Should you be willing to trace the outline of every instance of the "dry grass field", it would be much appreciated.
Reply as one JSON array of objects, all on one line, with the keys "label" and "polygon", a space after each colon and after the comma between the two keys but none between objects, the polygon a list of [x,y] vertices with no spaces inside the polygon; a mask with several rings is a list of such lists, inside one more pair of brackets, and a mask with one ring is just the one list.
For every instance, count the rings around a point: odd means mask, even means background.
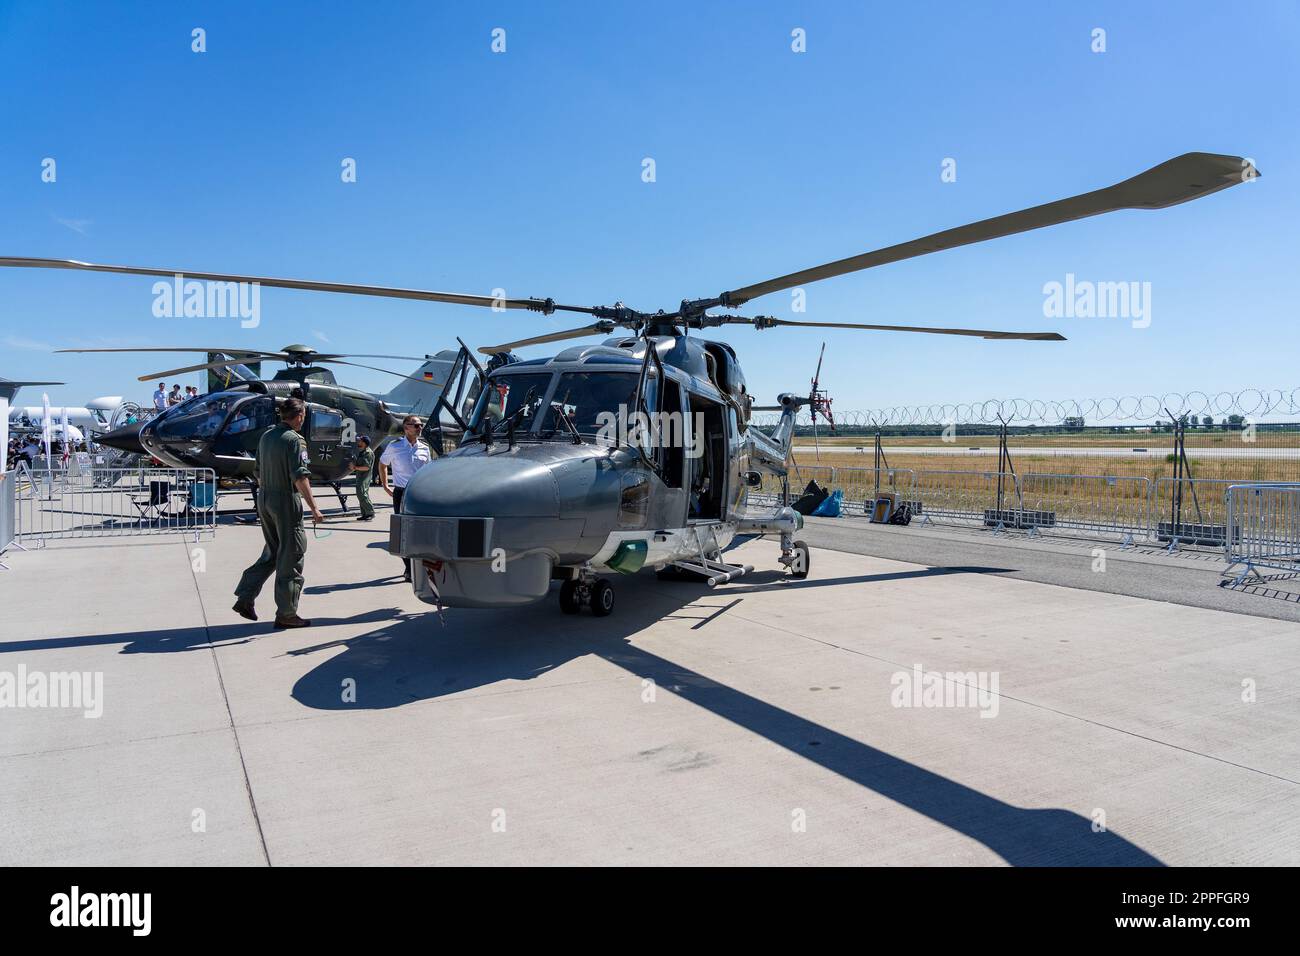
[{"label": "dry grass field", "polygon": [[[1033,473],[1122,477],[1143,477],[1153,480],[1174,476],[1174,463],[1166,459],[1172,450],[1162,457],[1137,457],[1034,454],[1032,449],[1009,445],[1014,469],[1018,474]],[[1188,448],[1188,456],[1192,476],[1196,478],[1239,481],[1300,481],[1300,452],[1293,458],[1227,457],[1197,458],[1194,449]],[[997,442],[980,452],[957,455],[936,455],[908,454],[906,448],[884,448],[889,466],[901,469],[984,472],[997,468]],[[864,452],[837,450],[828,452],[824,447],[819,457],[803,451],[796,456],[800,467],[819,465],[841,468],[874,468],[874,457],[869,444]]]},{"label": "dry grass field", "polygon": [[[1087,435],[1015,436],[1007,440],[1017,480],[998,477],[998,444],[996,436],[959,436],[954,443],[943,443],[939,435],[883,439],[888,466],[899,471],[894,477],[883,474],[878,487],[924,503],[925,511],[937,520],[982,524],[987,510],[998,508],[1051,513],[1057,529],[1137,537],[1154,532],[1155,523],[1171,521],[1176,489],[1172,436],[1166,432],[1134,435]],[[1182,485],[1183,508],[1179,521],[1220,525],[1226,521],[1225,492],[1230,483],[1254,481],[1300,481],[1300,432],[1258,433],[1254,442],[1243,442],[1241,432],[1188,435],[1187,455],[1196,486]],[[810,451],[811,436],[800,436],[791,484],[801,488],[810,478],[843,491],[848,502],[870,501],[877,489],[872,438],[840,436],[820,444],[820,454]],[[953,454],[924,454],[918,446],[954,448]],[[1147,454],[1116,455],[1116,448],[1149,449]],[[1053,449],[1080,450],[1078,454],[1047,453]],[[1212,450],[1215,455],[1198,457],[1198,450]],[[1277,449],[1294,449],[1294,454],[1279,453]]]}]

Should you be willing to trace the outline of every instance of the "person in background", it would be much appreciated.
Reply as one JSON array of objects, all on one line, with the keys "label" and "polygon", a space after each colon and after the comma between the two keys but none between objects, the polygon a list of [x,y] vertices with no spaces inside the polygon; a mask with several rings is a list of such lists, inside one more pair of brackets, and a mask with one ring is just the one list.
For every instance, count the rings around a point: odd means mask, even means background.
[{"label": "person in background", "polygon": [[370,446],[369,436],[362,435],[357,438],[358,449],[355,454],[352,467],[356,481],[356,490],[360,511],[359,521],[369,521],[374,519],[375,512],[369,496],[369,489],[374,461],[374,453]]},{"label": "person in background", "polygon": [[258,560],[246,569],[235,590],[236,601],[232,610],[250,620],[257,620],[254,602],[267,579],[274,573],[276,610],[274,625],[278,629],[308,627],[311,622],[300,617],[297,612],[304,579],[303,574],[306,546],[302,515],[302,500],[306,499],[314,524],[324,521],[311,492],[308,448],[300,430],[303,426],[307,409],[301,400],[290,398],[280,405],[280,423],[266,430],[259,439],[255,470],[259,480],[258,513],[264,537],[264,548]]},{"label": "person in background", "polygon": [[[403,421],[403,437],[396,439],[388,445],[380,459],[379,466],[380,485],[392,496],[394,513],[400,513],[404,491],[417,471],[433,459],[432,448],[420,438],[422,422],[418,416],[408,415]],[[404,580],[411,581],[411,567],[409,559],[404,559]],[[390,468],[392,473],[391,485],[389,479]]]},{"label": "person in background", "polygon": [[174,406],[179,404],[183,401],[183,397],[181,393],[181,385],[178,383],[173,386],[172,391],[168,394],[167,402],[168,406]]},{"label": "person in background", "polygon": [[153,404],[155,409],[160,411],[168,408],[168,403],[165,382],[160,382],[157,389],[153,395]]}]

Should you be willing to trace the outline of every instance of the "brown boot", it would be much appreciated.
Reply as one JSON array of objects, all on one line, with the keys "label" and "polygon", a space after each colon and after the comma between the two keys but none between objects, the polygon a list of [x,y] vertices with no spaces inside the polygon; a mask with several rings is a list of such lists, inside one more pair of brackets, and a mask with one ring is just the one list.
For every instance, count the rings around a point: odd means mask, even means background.
[{"label": "brown boot", "polygon": [[307,627],[311,625],[311,621],[302,618],[296,614],[283,618],[278,615],[274,618],[274,629],[287,629]]},{"label": "brown boot", "polygon": [[237,600],[232,609],[241,616],[249,620],[256,621],[257,617],[253,604],[242,600]]}]

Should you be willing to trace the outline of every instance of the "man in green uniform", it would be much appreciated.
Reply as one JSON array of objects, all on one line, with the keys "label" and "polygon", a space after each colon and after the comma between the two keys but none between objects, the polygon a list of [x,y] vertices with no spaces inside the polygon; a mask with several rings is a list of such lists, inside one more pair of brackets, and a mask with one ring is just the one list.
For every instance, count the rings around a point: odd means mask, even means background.
[{"label": "man in green uniform", "polygon": [[266,431],[259,440],[255,468],[259,483],[258,512],[265,542],[261,557],[245,571],[235,591],[236,601],[232,609],[249,620],[257,620],[253,603],[268,578],[275,573],[276,629],[310,626],[310,621],[298,617],[297,608],[302,588],[306,540],[302,517],[302,499],[306,499],[315,524],[325,520],[313,498],[310,486],[309,457],[305,440],[299,432],[305,420],[305,404],[297,398],[289,398],[280,405],[280,423]]},{"label": "man in green uniform", "polygon": [[371,482],[371,473],[374,462],[374,453],[370,446],[370,437],[362,435],[357,438],[358,447],[352,467],[356,477],[356,490],[361,514],[358,520],[363,521],[374,520],[375,512],[369,496],[369,489]]}]

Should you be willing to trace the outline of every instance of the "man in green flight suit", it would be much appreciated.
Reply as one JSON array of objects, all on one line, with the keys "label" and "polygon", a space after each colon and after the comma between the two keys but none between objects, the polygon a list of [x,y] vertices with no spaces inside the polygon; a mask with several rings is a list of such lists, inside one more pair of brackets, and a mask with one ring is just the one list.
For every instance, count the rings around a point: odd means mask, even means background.
[{"label": "man in green flight suit", "polygon": [[313,498],[310,486],[309,457],[305,440],[300,433],[307,412],[301,399],[289,398],[279,405],[280,423],[268,429],[259,439],[255,470],[259,481],[258,513],[266,544],[258,561],[246,569],[235,591],[234,611],[249,620],[257,620],[253,603],[266,581],[274,572],[276,611],[274,625],[277,629],[305,627],[311,624],[297,615],[297,607],[302,588],[306,540],[302,517],[302,501],[305,497],[315,523],[325,520]]},{"label": "man in green flight suit", "polygon": [[374,453],[370,446],[369,436],[362,435],[357,438],[358,449],[355,455],[352,467],[356,480],[356,489],[360,510],[359,521],[371,521],[375,516],[375,511],[369,497],[369,489],[371,482],[371,473],[374,462]]}]

